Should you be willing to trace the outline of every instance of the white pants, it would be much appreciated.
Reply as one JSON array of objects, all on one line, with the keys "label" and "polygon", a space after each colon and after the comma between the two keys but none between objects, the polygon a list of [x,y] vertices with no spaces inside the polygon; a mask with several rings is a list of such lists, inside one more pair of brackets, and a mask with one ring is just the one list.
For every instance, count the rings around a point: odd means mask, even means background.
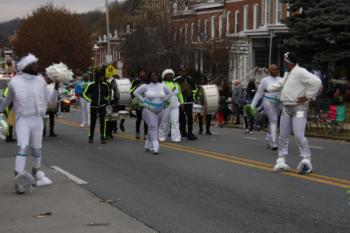
[{"label": "white pants", "polygon": [[264,113],[267,115],[269,123],[269,134],[268,138],[270,142],[270,145],[277,145],[277,141],[278,121],[278,117],[279,113],[281,110],[281,106],[279,102],[272,100],[271,100],[264,98],[262,105],[263,105]]},{"label": "white pants", "polygon": [[[148,138],[145,143],[145,148],[147,149],[151,149],[155,151],[159,151],[158,131],[160,123],[161,123],[166,112],[166,109],[164,109],[158,113],[153,112],[146,108],[143,108],[142,115],[143,120],[145,121],[148,127]],[[150,143],[152,144],[152,148],[148,148]]]},{"label": "white pants", "polygon": [[90,102],[89,102],[83,98],[80,98],[81,112],[81,124],[88,125],[90,125]]},{"label": "white pants", "polygon": [[305,130],[307,119],[307,112],[308,106],[283,106],[283,108],[280,123],[280,136],[278,150],[278,156],[284,156],[288,155],[288,147],[290,135],[292,127],[294,133],[301,157],[306,158],[311,158],[311,153],[308,142],[304,135],[305,134]]},{"label": "white pants", "polygon": [[171,141],[176,142],[180,142],[181,140],[181,136],[179,126],[179,107],[172,108],[168,107],[170,108],[167,108],[162,121],[159,128],[159,138],[161,141],[165,141],[171,129]]},{"label": "white pants", "polygon": [[26,158],[29,146],[32,150],[33,162],[33,167],[37,169],[41,167],[41,151],[42,147],[43,127],[43,118],[40,116],[27,116],[29,117],[18,116],[16,123],[16,127],[17,141],[18,149],[15,164],[15,172],[22,173],[25,169]]}]

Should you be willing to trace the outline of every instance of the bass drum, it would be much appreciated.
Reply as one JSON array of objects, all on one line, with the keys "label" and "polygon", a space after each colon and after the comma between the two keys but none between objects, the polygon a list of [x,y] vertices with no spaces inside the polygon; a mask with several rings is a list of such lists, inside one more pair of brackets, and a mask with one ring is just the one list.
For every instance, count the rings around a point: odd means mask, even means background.
[{"label": "bass drum", "polygon": [[117,89],[119,97],[119,105],[127,105],[130,103],[131,97],[130,91],[131,85],[131,83],[129,79],[117,79],[115,80],[117,87]]},{"label": "bass drum", "polygon": [[218,87],[215,85],[202,85],[199,90],[199,97],[201,105],[204,106],[205,111],[207,114],[211,114],[217,112],[220,100],[220,97]]}]

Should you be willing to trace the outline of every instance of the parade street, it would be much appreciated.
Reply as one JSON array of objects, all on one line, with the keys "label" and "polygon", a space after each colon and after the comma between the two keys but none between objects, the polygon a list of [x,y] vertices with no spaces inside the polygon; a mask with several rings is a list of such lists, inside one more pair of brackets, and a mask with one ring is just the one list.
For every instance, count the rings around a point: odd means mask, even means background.
[{"label": "parade street", "polygon": [[[126,132],[116,134],[113,140],[104,145],[100,144],[98,132],[94,144],[88,144],[88,129],[79,127],[79,110],[73,109],[71,113],[65,113],[62,119],[57,120],[56,128],[57,138],[45,137],[43,144],[43,161],[45,165],[68,172],[84,181],[79,185],[103,200],[116,199],[111,205],[158,232],[165,233],[210,233],[287,232],[293,233],[304,232],[310,233],[315,232],[350,232],[349,218],[350,214],[349,198],[346,193],[350,188],[349,172],[350,162],[349,143],[345,142],[311,138],[309,140],[313,156],[314,173],[307,175],[298,175],[294,169],[300,160],[295,140],[291,140],[290,153],[287,162],[293,170],[286,173],[273,173],[272,168],[276,158],[276,153],[266,148],[265,141],[265,133],[243,134],[243,129],[236,129],[212,127],[213,136],[199,135],[198,141],[184,141],[179,144],[167,142],[161,144],[159,156],[145,151],[143,140],[135,140],[134,131],[135,119],[126,120]],[[1,142],[1,150],[0,159],[14,157],[17,145]],[[38,194],[46,189],[54,189],[54,185],[33,190]],[[12,187],[13,183],[9,180],[7,185]],[[65,189],[56,191],[64,193]],[[194,132],[199,132],[196,126]]]}]

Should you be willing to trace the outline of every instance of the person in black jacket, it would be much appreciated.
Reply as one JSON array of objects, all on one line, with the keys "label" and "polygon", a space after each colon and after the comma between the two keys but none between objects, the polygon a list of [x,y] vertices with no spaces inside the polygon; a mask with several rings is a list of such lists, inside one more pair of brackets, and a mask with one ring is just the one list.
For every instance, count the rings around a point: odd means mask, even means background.
[{"label": "person in black jacket", "polygon": [[99,114],[100,125],[101,143],[104,144],[106,143],[106,123],[105,119],[106,113],[106,108],[107,104],[110,99],[110,90],[108,85],[105,81],[105,68],[97,68],[95,71],[95,82],[93,82],[87,87],[83,93],[83,98],[84,98],[91,103],[90,108],[90,126],[89,143],[93,143],[94,134],[97,116]]},{"label": "person in black jacket", "polygon": [[[133,95],[134,91],[140,86],[146,82],[146,73],[144,69],[140,68],[137,72],[137,74],[136,78],[132,81],[131,86],[130,92],[133,98],[135,98]],[[136,109],[136,139],[140,139],[140,129],[142,118],[142,112],[143,108],[139,107],[141,108]],[[146,123],[144,121],[144,136],[146,139],[146,135],[148,134],[148,128]]]},{"label": "person in black jacket", "polygon": [[[182,66],[178,73],[180,75],[174,79],[174,82],[178,83],[181,88],[181,92],[184,99],[185,104],[181,105],[180,106],[180,128],[181,136],[183,137],[187,137],[188,140],[196,140],[197,138],[193,133],[193,108],[194,96],[196,95],[197,89],[196,84],[192,77],[187,75],[187,72],[186,67]],[[187,125],[188,130],[186,133],[186,123]]]}]

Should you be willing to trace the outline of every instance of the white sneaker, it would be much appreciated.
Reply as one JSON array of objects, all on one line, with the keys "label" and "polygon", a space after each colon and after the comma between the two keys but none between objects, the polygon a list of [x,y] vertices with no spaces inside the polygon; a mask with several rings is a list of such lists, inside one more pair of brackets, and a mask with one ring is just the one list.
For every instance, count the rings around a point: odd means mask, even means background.
[{"label": "white sneaker", "polygon": [[80,127],[84,127],[84,124],[80,124]]},{"label": "white sneaker", "polygon": [[162,142],[166,141],[166,139],[164,138],[159,138],[159,141]]},{"label": "white sneaker", "polygon": [[152,142],[150,140],[146,139],[145,142],[145,150],[147,151],[151,151],[152,149]]},{"label": "white sneaker", "polygon": [[303,158],[297,167],[297,170],[299,174],[306,174],[311,173],[313,168],[311,163],[311,159],[305,158],[304,159]]},{"label": "white sneaker", "polygon": [[273,169],[274,172],[281,172],[288,171],[290,169],[288,165],[286,164],[285,159],[286,158],[280,157],[276,160],[276,163]]},{"label": "white sneaker", "polygon": [[14,177],[15,186],[15,190],[17,194],[22,194],[26,192],[32,192],[33,188],[33,185],[35,185],[35,178],[30,174],[26,171],[23,172]]}]

